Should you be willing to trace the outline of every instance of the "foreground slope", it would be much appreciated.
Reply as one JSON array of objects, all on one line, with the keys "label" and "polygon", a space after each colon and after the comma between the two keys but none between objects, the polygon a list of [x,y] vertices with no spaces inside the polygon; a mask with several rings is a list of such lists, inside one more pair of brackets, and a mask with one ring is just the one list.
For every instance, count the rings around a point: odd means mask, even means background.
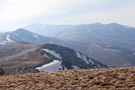
[{"label": "foreground slope", "polygon": [[42,51],[37,50],[40,48],[39,45],[35,45],[22,43],[10,43],[12,44],[8,44],[0,46],[0,64],[4,70],[6,74],[7,73],[24,73],[33,72],[37,72],[39,71],[35,69],[35,66],[41,65],[46,62],[50,61],[51,59],[44,56],[39,53]]},{"label": "foreground slope", "polygon": [[28,74],[24,74],[8,75],[0,76],[0,90],[4,90],[8,89],[13,90],[135,90],[135,67],[130,67],[128,68],[117,68],[99,69],[82,69],[59,71],[51,72],[33,73]]}]

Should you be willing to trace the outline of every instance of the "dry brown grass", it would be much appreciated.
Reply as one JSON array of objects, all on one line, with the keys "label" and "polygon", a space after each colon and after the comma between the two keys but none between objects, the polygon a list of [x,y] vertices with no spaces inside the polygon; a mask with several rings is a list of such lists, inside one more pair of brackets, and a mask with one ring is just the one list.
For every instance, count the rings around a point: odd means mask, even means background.
[{"label": "dry brown grass", "polygon": [[9,44],[0,46],[0,64],[4,70],[6,74],[7,73],[8,74],[23,73],[38,72],[38,70],[36,70],[36,67],[40,66],[50,61],[53,58],[46,57],[46,56],[41,54],[42,51],[40,49],[39,51],[40,47],[41,46],[37,45],[22,43],[13,43]]},{"label": "dry brown grass", "polygon": [[126,68],[117,68],[99,69],[88,69],[70,70],[60,71],[50,72],[34,73],[24,74],[8,75],[0,76],[0,90],[135,90],[135,67],[130,67]]}]

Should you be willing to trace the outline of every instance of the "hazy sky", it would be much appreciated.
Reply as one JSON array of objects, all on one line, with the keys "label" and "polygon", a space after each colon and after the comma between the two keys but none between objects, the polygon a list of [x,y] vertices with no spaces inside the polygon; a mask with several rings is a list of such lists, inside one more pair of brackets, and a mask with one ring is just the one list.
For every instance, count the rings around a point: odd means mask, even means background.
[{"label": "hazy sky", "polygon": [[109,23],[116,22],[124,25],[131,26],[135,27],[135,0],[0,0],[0,32],[3,32],[9,30],[14,30],[18,28],[26,26],[33,23],[52,24],[89,24],[97,22],[105,23]]}]

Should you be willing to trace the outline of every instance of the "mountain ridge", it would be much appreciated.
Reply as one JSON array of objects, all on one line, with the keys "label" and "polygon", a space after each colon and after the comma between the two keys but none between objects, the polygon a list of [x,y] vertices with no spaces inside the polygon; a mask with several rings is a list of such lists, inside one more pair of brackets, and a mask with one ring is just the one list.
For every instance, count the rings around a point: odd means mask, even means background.
[{"label": "mountain ridge", "polygon": [[[63,70],[72,69],[89,68],[106,68],[107,66],[94,60],[95,59],[87,58],[89,57],[85,56],[85,59],[81,59],[77,57],[77,55],[73,49],[67,48],[62,46],[51,44],[38,45],[23,43],[19,43],[13,42],[15,43],[11,43],[3,45],[0,46],[0,67],[1,65],[5,72],[5,73],[9,74],[24,73],[36,73],[40,71],[48,72],[49,71]],[[91,59],[91,62],[87,63],[85,60],[86,60],[90,60]],[[65,58],[69,55],[71,57],[69,58]],[[66,52],[66,53],[61,54],[63,53],[61,52]],[[77,59],[75,62],[74,59]],[[82,56],[84,55],[80,53]],[[62,50],[64,51],[61,51]],[[78,63],[79,62],[81,63]],[[91,63],[92,62],[94,63]]]}]

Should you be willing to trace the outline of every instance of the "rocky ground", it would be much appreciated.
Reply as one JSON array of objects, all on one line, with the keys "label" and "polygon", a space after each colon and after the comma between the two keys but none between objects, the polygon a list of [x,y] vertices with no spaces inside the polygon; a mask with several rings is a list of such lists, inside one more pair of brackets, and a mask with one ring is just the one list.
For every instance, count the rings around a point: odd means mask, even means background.
[{"label": "rocky ground", "polygon": [[34,73],[24,74],[6,75],[0,76],[0,90],[135,90],[135,67],[130,67],[126,68],[117,68],[99,69],[87,69],[69,70],[62,71],[48,72]]}]

